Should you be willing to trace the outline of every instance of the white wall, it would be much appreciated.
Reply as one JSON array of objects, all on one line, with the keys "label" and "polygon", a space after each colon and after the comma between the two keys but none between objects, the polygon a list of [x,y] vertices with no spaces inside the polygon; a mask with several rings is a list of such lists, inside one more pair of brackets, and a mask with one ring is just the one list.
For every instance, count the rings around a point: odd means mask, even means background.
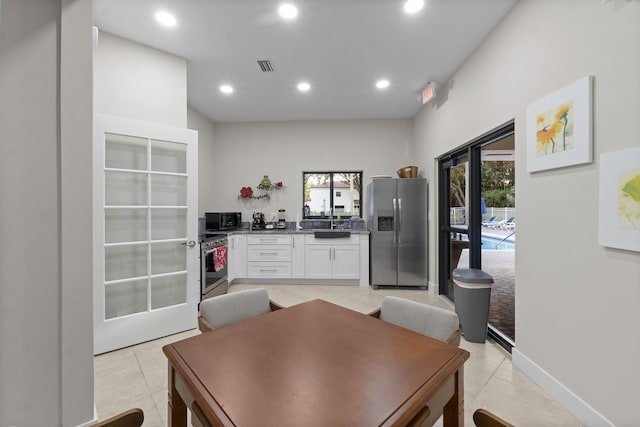
[{"label": "white wall", "polygon": [[119,37],[99,30],[98,45],[94,50],[94,111],[107,114],[174,126],[187,127],[187,104],[186,59]]},{"label": "white wall", "polygon": [[[208,136],[212,127],[194,114],[190,119],[189,126],[200,130],[200,212],[213,211],[242,211],[244,221],[250,221],[253,211],[264,212],[267,217],[281,209],[286,209],[287,220],[295,221],[297,213],[302,215],[303,196],[302,171],[343,170],[364,170],[363,192],[371,175],[385,174],[396,176],[397,169],[410,163],[409,150],[412,139],[412,120],[305,121],[257,123],[216,123],[212,137]],[[240,189],[244,186],[251,186],[254,190],[265,174],[274,182],[283,181],[285,189],[272,192],[271,200],[238,200]]]},{"label": "white wall", "polygon": [[73,426],[93,420],[93,380],[91,286],[91,186],[90,179],[92,120],[91,103],[91,0],[64,0],[57,2],[46,0],[3,0],[0,21],[0,189],[2,207],[0,213],[0,408],[0,426]]},{"label": "white wall", "polygon": [[[440,90],[435,104],[427,104],[415,119],[414,130],[417,153],[430,178],[435,177],[434,158],[515,117],[516,171],[518,220],[516,258],[516,345],[514,362],[588,425],[638,426],[640,422],[637,406],[640,396],[640,253],[604,248],[597,244],[599,154],[640,146],[640,96],[640,2],[615,0],[605,4],[599,1],[567,0],[521,0],[493,33]],[[526,172],[525,112],[527,105],[589,74],[594,75],[594,163],[531,174]],[[430,253],[437,253],[434,239],[436,228],[433,190],[431,194]],[[437,283],[436,258],[431,257],[430,280]]]},{"label": "white wall", "polygon": [[198,213],[204,213],[203,206],[210,206],[215,204],[215,194],[210,190],[211,186],[210,184],[213,172],[212,167],[212,160],[215,159],[215,153],[216,145],[214,139],[214,123],[196,110],[189,106],[187,112],[187,127],[198,131],[198,196]]}]

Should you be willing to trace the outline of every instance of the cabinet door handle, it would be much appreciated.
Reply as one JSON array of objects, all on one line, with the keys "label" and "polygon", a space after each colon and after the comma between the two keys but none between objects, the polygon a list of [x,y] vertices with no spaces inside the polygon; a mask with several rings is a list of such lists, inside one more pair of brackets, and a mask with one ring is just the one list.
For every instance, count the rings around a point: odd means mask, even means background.
[{"label": "cabinet door handle", "polygon": [[263,273],[277,273],[277,270],[275,269],[260,269],[260,272]]},{"label": "cabinet door handle", "polygon": [[276,257],[277,255],[277,253],[266,253],[262,252],[261,254],[260,252],[260,256],[271,256]]}]

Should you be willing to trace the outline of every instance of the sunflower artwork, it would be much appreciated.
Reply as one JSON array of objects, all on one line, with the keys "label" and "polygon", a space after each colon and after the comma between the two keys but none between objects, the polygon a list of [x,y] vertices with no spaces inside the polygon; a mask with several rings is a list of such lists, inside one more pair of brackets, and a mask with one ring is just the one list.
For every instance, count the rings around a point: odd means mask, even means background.
[{"label": "sunflower artwork", "polygon": [[527,172],[533,172],[576,165],[592,162],[592,98],[593,76],[586,76],[528,105],[526,111],[526,135]]},{"label": "sunflower artwork", "polygon": [[536,153],[538,157],[573,149],[573,126],[574,122],[573,118],[574,112],[573,105],[573,100],[536,116]]}]

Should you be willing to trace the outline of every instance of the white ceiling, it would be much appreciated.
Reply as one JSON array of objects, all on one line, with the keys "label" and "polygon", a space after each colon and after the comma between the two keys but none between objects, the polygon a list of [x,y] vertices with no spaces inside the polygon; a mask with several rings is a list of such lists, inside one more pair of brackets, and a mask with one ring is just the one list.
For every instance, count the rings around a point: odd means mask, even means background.
[{"label": "white ceiling", "polygon": [[[412,118],[422,106],[419,96],[428,80],[443,85],[518,0],[426,0],[426,6],[415,15],[407,15],[403,9],[404,0],[291,0],[299,9],[297,20],[285,21],[276,14],[280,2],[275,0],[94,0],[94,23],[101,30],[186,58],[188,62],[188,103],[215,122],[395,118]],[[160,9],[170,11],[179,21],[175,28],[160,27],[153,14]],[[263,73],[256,62],[268,58],[276,71]],[[236,90],[230,95],[223,95],[217,88],[224,83],[232,84]],[[308,81],[312,87],[308,93],[300,93],[295,86],[302,80]],[[390,86],[382,91],[375,88],[375,81],[384,77],[390,81]]]}]

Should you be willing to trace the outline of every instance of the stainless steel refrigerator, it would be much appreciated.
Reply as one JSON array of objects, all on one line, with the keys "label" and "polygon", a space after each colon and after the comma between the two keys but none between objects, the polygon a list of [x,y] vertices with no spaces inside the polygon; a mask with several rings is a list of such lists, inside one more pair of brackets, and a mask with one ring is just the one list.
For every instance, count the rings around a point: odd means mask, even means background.
[{"label": "stainless steel refrigerator", "polygon": [[370,284],[375,289],[382,286],[399,287],[415,287],[426,288],[427,266],[427,180],[422,178],[395,179],[391,178],[374,178],[367,186],[368,214],[367,226],[370,233]]}]

